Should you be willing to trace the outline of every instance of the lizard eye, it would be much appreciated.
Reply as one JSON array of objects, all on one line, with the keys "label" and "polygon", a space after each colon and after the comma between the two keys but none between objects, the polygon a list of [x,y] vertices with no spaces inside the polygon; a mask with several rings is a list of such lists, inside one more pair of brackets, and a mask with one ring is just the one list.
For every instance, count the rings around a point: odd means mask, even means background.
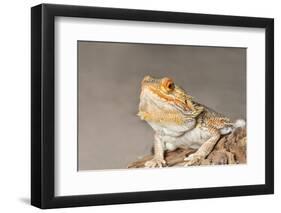
[{"label": "lizard eye", "polygon": [[174,89],[174,83],[173,82],[169,82],[167,86],[167,88],[171,90]]},{"label": "lizard eye", "polygon": [[162,86],[166,89],[164,90],[171,91],[175,88],[175,84],[174,83],[171,79],[167,78],[164,78],[162,82]]}]

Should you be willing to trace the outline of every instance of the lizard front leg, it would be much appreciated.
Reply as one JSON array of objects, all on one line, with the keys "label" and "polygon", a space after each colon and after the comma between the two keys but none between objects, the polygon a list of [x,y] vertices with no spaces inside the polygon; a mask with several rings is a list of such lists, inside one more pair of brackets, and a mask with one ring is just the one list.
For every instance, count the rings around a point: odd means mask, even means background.
[{"label": "lizard front leg", "polygon": [[220,134],[218,130],[214,129],[209,129],[210,134],[211,132],[211,137],[205,142],[201,145],[201,146],[195,153],[188,156],[188,157],[183,160],[186,161],[186,162],[184,166],[198,165],[199,164],[201,160],[205,159],[213,149],[220,137]]},{"label": "lizard front leg", "polygon": [[153,159],[150,160],[145,163],[145,167],[147,168],[151,168],[160,167],[160,168],[166,165],[166,163],[164,159],[164,144],[157,132],[154,138],[154,155]]}]

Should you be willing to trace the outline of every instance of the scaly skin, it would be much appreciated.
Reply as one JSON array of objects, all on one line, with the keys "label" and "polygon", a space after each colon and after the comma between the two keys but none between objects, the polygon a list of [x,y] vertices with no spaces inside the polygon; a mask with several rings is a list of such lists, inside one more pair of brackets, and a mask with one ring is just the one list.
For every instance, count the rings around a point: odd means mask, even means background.
[{"label": "scaly skin", "polygon": [[147,121],[155,131],[154,142],[154,158],[151,160],[146,162],[145,166],[150,168],[155,167],[162,167],[166,165],[164,158],[164,150],[172,150],[182,145],[190,146],[198,149],[195,153],[185,158],[186,166],[198,164],[200,160],[206,158],[217,142],[223,132],[227,133],[233,130],[233,125],[228,118],[223,116],[207,107],[194,101],[190,95],[178,86],[169,78],[156,79],[149,76],[143,78],[142,84],[138,116],[143,120]]}]

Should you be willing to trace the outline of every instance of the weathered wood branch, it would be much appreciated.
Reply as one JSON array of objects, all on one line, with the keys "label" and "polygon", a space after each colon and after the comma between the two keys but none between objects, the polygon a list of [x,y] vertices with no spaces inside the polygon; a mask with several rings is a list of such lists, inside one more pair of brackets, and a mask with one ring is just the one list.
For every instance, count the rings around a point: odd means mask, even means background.
[{"label": "weathered wood branch", "polygon": [[[228,135],[221,137],[212,151],[207,157],[207,158],[201,161],[199,165],[212,165],[235,164],[245,164],[247,156],[246,155],[247,138],[246,133],[246,128],[237,128],[235,131]],[[165,154],[165,159],[168,167],[179,166],[183,166],[185,162],[184,163],[184,158],[193,153],[197,151],[186,147],[182,147],[172,151],[167,151]],[[144,157],[136,161],[129,164],[127,168],[143,168],[146,161],[147,161],[153,158],[153,153]]]}]

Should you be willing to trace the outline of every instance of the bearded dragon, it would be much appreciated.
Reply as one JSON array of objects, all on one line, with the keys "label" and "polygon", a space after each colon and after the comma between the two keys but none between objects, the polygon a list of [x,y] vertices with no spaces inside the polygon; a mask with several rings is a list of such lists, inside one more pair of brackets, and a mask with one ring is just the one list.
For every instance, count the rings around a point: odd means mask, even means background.
[{"label": "bearded dragon", "polygon": [[146,75],[142,81],[138,116],[152,127],[155,132],[154,139],[154,155],[153,159],[146,162],[145,167],[153,168],[154,167],[162,167],[166,165],[164,158],[164,154],[165,150],[172,151],[182,146],[187,146],[198,150],[184,159],[185,163],[185,166],[196,165],[203,159],[207,157],[221,136],[232,132],[235,128],[245,126],[245,120],[238,120],[234,123],[230,121],[230,119],[204,105],[194,101],[192,96],[191,96],[184,90],[173,82],[171,78],[163,77],[165,78],[157,79]]}]

